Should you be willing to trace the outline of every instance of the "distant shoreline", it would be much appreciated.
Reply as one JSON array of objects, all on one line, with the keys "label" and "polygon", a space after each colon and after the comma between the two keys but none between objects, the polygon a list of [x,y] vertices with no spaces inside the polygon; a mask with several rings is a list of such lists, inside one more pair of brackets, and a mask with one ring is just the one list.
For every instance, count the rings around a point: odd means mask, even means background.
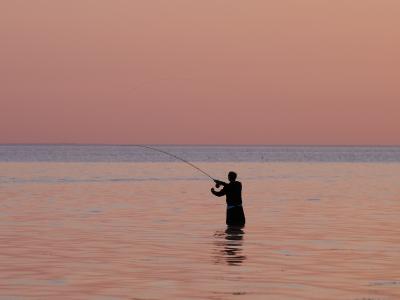
[{"label": "distant shoreline", "polygon": [[145,144],[120,144],[86,143],[0,143],[0,146],[125,146],[129,146],[133,147],[139,145],[144,145],[166,147],[341,147],[345,148],[346,147],[350,148],[359,147],[357,148],[364,147],[366,148],[371,147],[380,147],[385,148],[396,147],[400,147],[400,144],[386,145],[362,144],[347,145],[341,144],[331,144],[327,145],[323,144],[322,145],[318,144],[151,144],[153,143]]}]

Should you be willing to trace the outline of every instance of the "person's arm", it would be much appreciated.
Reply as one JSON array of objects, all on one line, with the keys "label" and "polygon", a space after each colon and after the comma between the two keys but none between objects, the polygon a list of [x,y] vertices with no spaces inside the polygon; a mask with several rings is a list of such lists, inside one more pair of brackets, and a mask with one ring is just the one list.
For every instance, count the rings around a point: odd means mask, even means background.
[{"label": "person's arm", "polygon": [[229,184],[222,181],[218,180],[215,179],[214,182],[215,182],[217,187],[220,185],[222,185],[224,187],[228,185]]},{"label": "person's arm", "polygon": [[226,193],[226,192],[225,188],[224,188],[219,191],[217,191],[213,188],[212,187],[211,192],[212,194],[218,197],[224,196]]}]

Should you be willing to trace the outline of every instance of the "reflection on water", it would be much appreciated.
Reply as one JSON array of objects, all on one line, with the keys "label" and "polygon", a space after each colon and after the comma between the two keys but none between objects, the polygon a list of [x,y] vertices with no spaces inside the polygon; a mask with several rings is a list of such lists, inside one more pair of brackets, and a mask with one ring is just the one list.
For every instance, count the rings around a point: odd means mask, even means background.
[{"label": "reflection on water", "polygon": [[225,263],[232,266],[237,266],[242,264],[246,259],[246,257],[243,253],[243,238],[245,233],[241,227],[229,227],[224,231],[218,231],[214,234],[215,240],[214,242],[216,255],[215,256],[215,264]]}]

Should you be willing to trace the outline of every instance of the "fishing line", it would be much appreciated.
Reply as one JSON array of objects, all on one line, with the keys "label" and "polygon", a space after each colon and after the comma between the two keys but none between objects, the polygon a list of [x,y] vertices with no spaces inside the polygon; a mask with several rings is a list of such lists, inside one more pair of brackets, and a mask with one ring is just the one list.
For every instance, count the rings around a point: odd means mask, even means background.
[{"label": "fishing line", "polygon": [[144,145],[131,145],[134,146],[143,148],[148,149],[162,153],[174,158],[183,162],[194,168],[199,171],[203,174],[210,178],[211,180],[215,181],[215,179],[207,173],[192,163],[175,155],[163,150]]}]

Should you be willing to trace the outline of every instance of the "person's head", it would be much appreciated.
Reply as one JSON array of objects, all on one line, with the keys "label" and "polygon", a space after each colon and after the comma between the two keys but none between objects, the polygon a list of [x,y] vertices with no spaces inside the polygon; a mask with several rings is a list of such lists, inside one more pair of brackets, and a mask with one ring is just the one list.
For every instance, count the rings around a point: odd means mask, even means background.
[{"label": "person's head", "polygon": [[236,179],[237,178],[237,174],[234,172],[232,171],[228,173],[228,179],[230,182],[234,182]]}]

